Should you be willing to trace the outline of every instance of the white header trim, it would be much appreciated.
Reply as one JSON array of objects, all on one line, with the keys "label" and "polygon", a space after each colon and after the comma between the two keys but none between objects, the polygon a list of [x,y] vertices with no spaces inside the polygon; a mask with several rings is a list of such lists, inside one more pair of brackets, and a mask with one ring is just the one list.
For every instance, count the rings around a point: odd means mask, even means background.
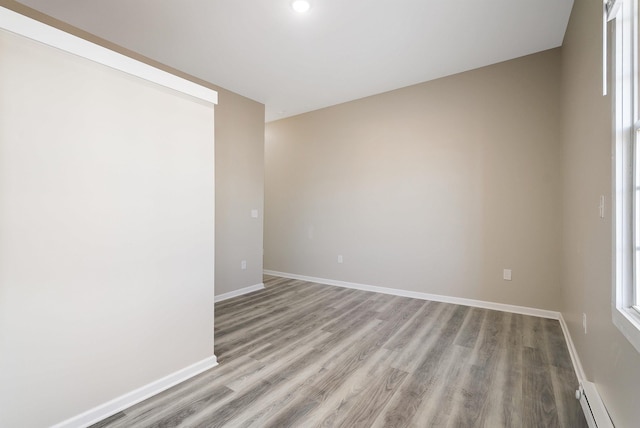
[{"label": "white header trim", "polygon": [[210,103],[217,104],[218,98],[217,92],[198,84],[159,69],[68,33],[0,6],[0,28],[79,56],[115,69],[191,96]]}]

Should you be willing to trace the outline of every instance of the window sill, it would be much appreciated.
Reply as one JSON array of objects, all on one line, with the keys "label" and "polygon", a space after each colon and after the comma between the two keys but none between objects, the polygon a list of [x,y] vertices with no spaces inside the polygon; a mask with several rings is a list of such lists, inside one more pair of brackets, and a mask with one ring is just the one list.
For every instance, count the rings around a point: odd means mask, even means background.
[{"label": "window sill", "polygon": [[613,307],[613,323],[631,343],[640,354],[640,314],[632,308],[617,308]]}]

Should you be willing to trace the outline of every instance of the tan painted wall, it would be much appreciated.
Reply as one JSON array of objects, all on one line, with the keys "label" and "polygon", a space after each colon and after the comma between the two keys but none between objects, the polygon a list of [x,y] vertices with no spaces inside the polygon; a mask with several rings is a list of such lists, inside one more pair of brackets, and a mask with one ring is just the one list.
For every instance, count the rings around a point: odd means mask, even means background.
[{"label": "tan painted wall", "polygon": [[[216,284],[216,295],[227,293],[246,287],[262,283],[264,195],[264,105],[217,87],[219,95],[219,103],[216,107]],[[251,209],[258,209],[258,219],[251,217]],[[247,260],[247,270],[241,270],[241,260]]]},{"label": "tan painted wall", "polygon": [[[265,241],[265,269],[329,279],[555,310],[559,309],[561,200],[560,195],[559,53],[557,49],[267,124],[265,140],[266,188]],[[502,280],[502,268],[513,268],[513,281]],[[337,264],[338,254],[344,255],[344,264]]]},{"label": "tan painted wall", "polygon": [[[611,97],[602,97],[601,52],[601,3],[584,0],[576,0],[562,49],[562,86],[563,150],[562,157],[564,213],[563,218],[563,315],[566,320],[588,379],[595,382],[617,427],[637,427],[640,420],[640,409],[637,391],[640,384],[640,355],[613,325],[611,311],[612,283],[612,235],[611,200],[612,180]],[[605,195],[608,204],[605,219],[599,219],[599,195]],[[588,324],[587,335],[582,331],[582,312],[587,314]]]}]

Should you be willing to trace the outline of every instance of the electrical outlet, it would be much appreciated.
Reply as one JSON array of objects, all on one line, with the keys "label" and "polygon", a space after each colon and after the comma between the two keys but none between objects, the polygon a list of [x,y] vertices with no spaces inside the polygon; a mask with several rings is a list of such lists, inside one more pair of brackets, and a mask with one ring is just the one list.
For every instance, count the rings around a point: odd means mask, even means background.
[{"label": "electrical outlet", "polygon": [[510,269],[503,269],[503,278],[504,280],[511,281],[512,279],[512,270]]},{"label": "electrical outlet", "polygon": [[246,260],[242,260],[241,263],[241,268],[242,270],[246,270],[247,268],[247,264]]},{"label": "electrical outlet", "polygon": [[256,209],[252,209],[251,212],[251,217],[254,218],[258,218],[258,210]]},{"label": "electrical outlet", "polygon": [[343,257],[342,255],[338,255],[337,258],[337,262],[340,264],[344,263],[343,262]]},{"label": "electrical outlet", "polygon": [[582,322],[585,336],[587,333],[587,317],[586,313],[583,313],[582,320]]}]

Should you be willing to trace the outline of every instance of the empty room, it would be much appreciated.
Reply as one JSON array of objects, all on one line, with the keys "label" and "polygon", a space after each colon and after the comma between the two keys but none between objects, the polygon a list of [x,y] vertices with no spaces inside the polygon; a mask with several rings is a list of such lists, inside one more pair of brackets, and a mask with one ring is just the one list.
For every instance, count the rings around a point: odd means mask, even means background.
[{"label": "empty room", "polygon": [[0,0],[0,427],[32,428],[113,427],[640,427],[640,232],[640,159],[635,144],[640,135],[639,49],[640,0],[509,0],[441,2],[430,0],[182,0]]}]

